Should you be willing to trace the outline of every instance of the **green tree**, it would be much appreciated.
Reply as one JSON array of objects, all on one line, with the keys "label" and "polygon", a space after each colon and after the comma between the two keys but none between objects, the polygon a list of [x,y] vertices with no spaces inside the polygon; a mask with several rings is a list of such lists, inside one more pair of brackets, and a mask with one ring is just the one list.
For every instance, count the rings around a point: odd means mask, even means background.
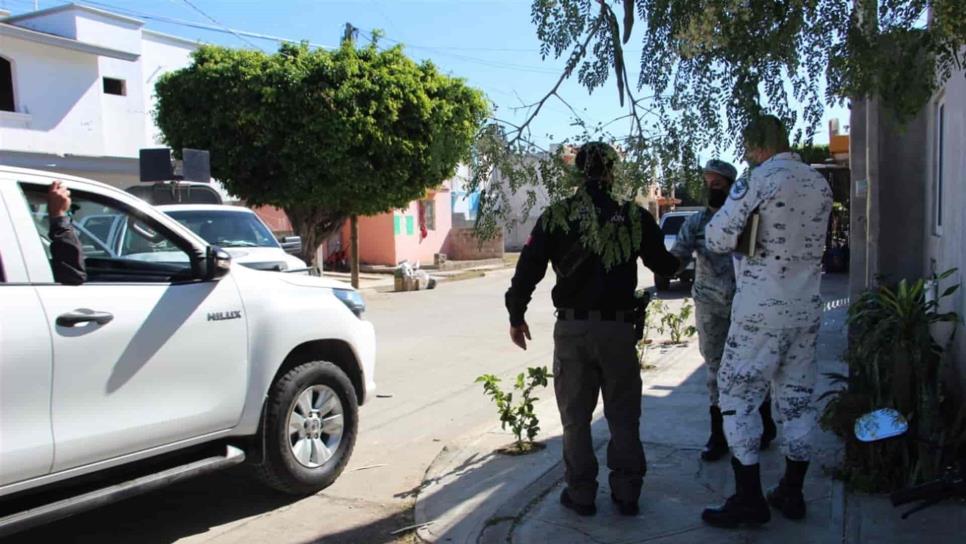
[{"label": "green tree", "polygon": [[[591,138],[611,141],[621,149],[629,168],[624,169],[628,185],[639,190],[654,182],[699,187],[698,152],[715,154],[740,148],[740,131],[753,116],[764,112],[776,114],[798,129],[792,136],[797,143],[809,143],[819,127],[827,104],[875,96],[902,121],[917,113],[939,86],[963,65],[962,49],[966,41],[966,11],[961,0],[532,0],[531,14],[544,58],[565,58],[567,62],[559,80],[543,98],[530,106],[529,115],[521,124],[494,120],[495,127],[482,132],[480,165],[501,172],[490,185],[487,197],[500,202],[502,194],[546,182],[519,166],[513,155],[535,150],[530,125],[549,101],[567,102],[559,91],[563,82],[574,77],[592,93],[614,80],[617,98],[627,111],[625,117],[591,126],[576,120],[579,133],[571,140],[574,144]],[[633,36],[639,36],[640,59],[624,56]],[[630,80],[628,65],[639,62],[639,76]],[[506,212],[506,206],[489,205],[485,211]],[[489,172],[480,171],[481,184]],[[482,222],[484,228],[496,222]]]},{"label": "green tree", "polygon": [[212,175],[224,183],[229,191],[254,205],[273,205],[284,209],[303,242],[303,259],[314,263],[316,247],[350,217],[383,213],[403,206],[450,178],[459,162],[468,159],[473,139],[489,110],[482,94],[456,78],[443,75],[429,62],[418,64],[407,57],[400,46],[381,51],[373,44],[359,49],[348,40],[338,50],[312,50],[306,45],[284,45],[274,54],[205,45],[195,52],[190,67],[162,76],[156,87],[159,102],[154,116],[167,144],[176,150],[185,147],[211,150]]}]

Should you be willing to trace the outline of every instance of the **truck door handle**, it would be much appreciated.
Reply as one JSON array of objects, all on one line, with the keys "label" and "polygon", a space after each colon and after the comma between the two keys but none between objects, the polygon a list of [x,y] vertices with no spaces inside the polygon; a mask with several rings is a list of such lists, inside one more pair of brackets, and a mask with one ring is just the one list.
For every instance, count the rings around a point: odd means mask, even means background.
[{"label": "truck door handle", "polygon": [[79,324],[84,323],[94,322],[100,325],[104,325],[112,321],[114,317],[112,313],[94,311],[83,309],[79,309],[74,311],[65,313],[57,317],[56,324],[63,327],[72,327]]}]

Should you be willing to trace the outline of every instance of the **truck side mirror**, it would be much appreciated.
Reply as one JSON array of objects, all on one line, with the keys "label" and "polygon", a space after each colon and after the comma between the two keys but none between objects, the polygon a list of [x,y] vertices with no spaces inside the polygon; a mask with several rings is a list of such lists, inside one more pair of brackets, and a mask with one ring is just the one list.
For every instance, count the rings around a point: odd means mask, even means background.
[{"label": "truck side mirror", "polygon": [[208,246],[206,251],[204,280],[209,281],[215,281],[227,275],[230,270],[231,264],[231,256],[224,250],[216,246]]},{"label": "truck side mirror", "polygon": [[297,256],[302,252],[302,240],[300,236],[285,236],[280,241],[281,246],[285,252]]}]

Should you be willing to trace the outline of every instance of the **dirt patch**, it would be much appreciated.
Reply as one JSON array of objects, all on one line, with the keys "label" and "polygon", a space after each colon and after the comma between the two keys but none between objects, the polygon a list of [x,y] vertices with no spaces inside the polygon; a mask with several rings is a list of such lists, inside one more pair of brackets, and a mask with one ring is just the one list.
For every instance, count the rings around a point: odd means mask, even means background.
[{"label": "dirt patch", "polygon": [[529,442],[521,445],[513,444],[495,450],[498,454],[510,456],[522,456],[538,452],[546,448],[545,444],[538,442]]}]

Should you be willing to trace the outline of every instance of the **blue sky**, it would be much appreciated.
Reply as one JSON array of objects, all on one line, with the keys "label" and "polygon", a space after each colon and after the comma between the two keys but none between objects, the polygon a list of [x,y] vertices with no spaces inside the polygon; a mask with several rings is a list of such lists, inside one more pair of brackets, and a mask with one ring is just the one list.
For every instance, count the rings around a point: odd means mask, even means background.
[{"label": "blue sky", "polygon": [[[145,19],[148,28],[180,36],[229,46],[246,47],[257,46],[267,51],[275,50],[277,43],[249,37],[240,38],[227,32],[213,32],[154,19],[163,18],[228,28],[331,46],[337,45],[346,21],[366,31],[377,28],[385,32],[384,44],[404,43],[408,54],[417,59],[430,59],[445,72],[465,79],[472,85],[484,91],[497,108],[496,116],[512,121],[522,121],[527,113],[517,107],[537,101],[551,88],[559,76],[563,61],[540,58],[539,45],[530,17],[530,0],[363,0],[341,1],[305,0],[97,0],[81,3]],[[613,81],[591,95],[575,81],[568,81],[560,92],[588,123],[605,122],[623,115]],[[570,126],[572,115],[566,106],[558,102],[549,102],[533,125],[533,137],[542,143],[575,135],[576,129]],[[33,9],[34,0],[0,0],[0,6],[16,15]],[[639,39],[633,36],[625,55],[629,59],[639,59]],[[848,109],[834,108],[826,113],[848,126]],[[63,4],[62,0],[39,0],[40,9]],[[827,142],[828,137],[824,127],[816,138],[816,142]],[[636,81],[636,70],[631,70],[630,79]],[[615,131],[623,130],[623,124],[616,124]]]}]

